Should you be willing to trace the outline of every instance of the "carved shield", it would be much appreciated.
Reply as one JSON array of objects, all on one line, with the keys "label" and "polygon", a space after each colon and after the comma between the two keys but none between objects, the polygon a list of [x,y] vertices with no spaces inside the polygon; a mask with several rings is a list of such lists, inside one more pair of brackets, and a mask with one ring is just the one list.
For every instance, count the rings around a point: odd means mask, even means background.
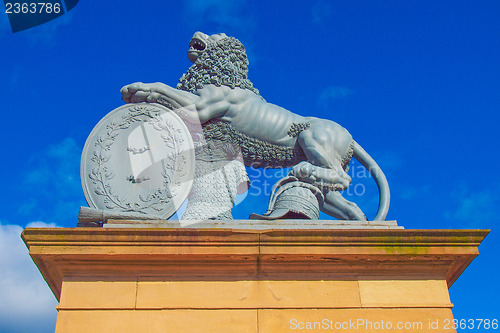
[{"label": "carved shield", "polygon": [[130,215],[147,216],[151,218],[168,219],[182,204],[190,191],[193,182],[195,157],[193,143],[189,130],[181,119],[172,111],[158,104],[141,103],[124,105],[108,113],[95,127],[88,138],[83,150],[81,162],[81,181],[86,200],[90,207]]}]

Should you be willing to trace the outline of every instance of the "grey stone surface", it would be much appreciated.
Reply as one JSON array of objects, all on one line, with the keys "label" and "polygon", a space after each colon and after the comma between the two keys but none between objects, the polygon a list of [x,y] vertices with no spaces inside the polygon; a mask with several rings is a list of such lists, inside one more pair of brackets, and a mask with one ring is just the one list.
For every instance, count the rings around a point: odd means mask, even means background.
[{"label": "grey stone surface", "polygon": [[195,154],[190,132],[184,123],[175,113],[161,105],[144,103],[142,104],[130,104],[119,107],[108,114],[98,123],[89,136],[83,150],[81,162],[81,177],[83,190],[88,204],[92,209],[81,208],[79,222],[106,221],[109,217],[116,218],[169,218],[182,204],[190,191],[193,182]]},{"label": "grey stone surface", "polygon": [[237,194],[240,194],[247,190],[249,180],[243,162],[236,159],[231,161],[223,160],[208,160],[196,159],[196,172],[193,184],[193,188],[188,196],[188,202],[186,210],[182,216],[182,220],[204,220],[206,219],[225,220],[233,218],[231,212],[235,202]]},{"label": "grey stone surface", "polygon": [[373,220],[384,220],[388,211],[390,199],[389,187],[386,178],[379,166],[361,146],[355,142],[347,130],[333,121],[298,115],[276,105],[266,102],[248,79],[248,62],[244,47],[237,39],[221,34],[209,36],[198,31],[191,40],[188,55],[193,64],[181,78],[176,89],[161,83],[144,84],[139,82],[125,86],[121,89],[123,100],[128,103],[146,102],[159,103],[179,113],[186,122],[202,124],[204,137],[207,142],[220,142],[235,145],[241,150],[244,161],[247,166],[262,167],[284,167],[293,166],[291,174],[303,182],[312,184],[322,191],[325,198],[320,210],[338,219],[357,220],[366,220],[365,216],[358,206],[342,197],[339,191],[346,189],[352,180],[347,173],[349,162],[352,156],[359,160],[370,172],[378,185],[380,198],[378,212]]},{"label": "grey stone surface", "polygon": [[269,200],[268,209],[266,213],[259,215],[254,213],[250,215],[250,219],[262,219],[266,220],[287,219],[306,219],[317,220],[319,217],[319,208],[323,203],[324,199],[324,195],[318,188],[311,184],[300,181],[295,176],[289,176],[283,178],[274,185]]},{"label": "grey stone surface", "polygon": [[353,221],[331,220],[315,220],[293,219],[287,219],[283,220],[215,220],[189,221],[192,223],[185,225],[180,221],[172,220],[167,221],[161,220],[153,221],[125,221],[111,220],[102,227],[109,228],[121,228],[125,227],[134,228],[197,228],[220,229],[251,229],[255,230],[278,229],[403,229],[403,226],[398,226],[396,221]]}]

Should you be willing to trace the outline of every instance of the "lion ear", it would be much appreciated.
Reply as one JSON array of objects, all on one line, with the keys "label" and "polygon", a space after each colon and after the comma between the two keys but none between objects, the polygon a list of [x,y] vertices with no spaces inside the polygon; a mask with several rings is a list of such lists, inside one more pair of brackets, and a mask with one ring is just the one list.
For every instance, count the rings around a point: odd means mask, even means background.
[{"label": "lion ear", "polygon": [[220,34],[215,34],[210,36],[210,40],[214,41],[212,42],[217,42],[227,38],[229,37],[224,33],[218,33]]}]

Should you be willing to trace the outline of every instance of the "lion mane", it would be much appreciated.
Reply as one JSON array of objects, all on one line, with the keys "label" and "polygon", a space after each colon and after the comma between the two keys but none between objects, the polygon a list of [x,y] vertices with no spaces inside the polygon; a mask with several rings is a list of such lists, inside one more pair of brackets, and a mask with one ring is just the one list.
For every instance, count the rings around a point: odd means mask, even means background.
[{"label": "lion mane", "polygon": [[250,90],[259,96],[259,91],[253,87],[252,83],[248,78],[248,66],[249,62],[243,44],[238,40],[232,37],[228,37],[213,43],[209,43],[204,53],[198,57],[196,61],[180,79],[176,89],[185,90],[193,93],[197,90],[211,84],[218,86],[224,85],[233,88],[237,87]]},{"label": "lion mane", "polygon": [[[236,130],[228,123],[216,118],[202,124],[205,139],[207,143],[198,154],[199,158],[218,155],[217,151],[222,152],[225,158],[232,160],[241,151],[246,166],[270,168],[285,167],[290,167],[306,159],[303,150],[297,145],[293,147],[288,147],[272,144],[246,135]],[[249,62],[243,44],[238,40],[232,37],[226,37],[216,42],[209,43],[206,50],[196,60],[186,73],[182,75],[176,88],[193,93],[207,85],[215,85],[219,87],[223,85],[233,88],[249,89],[260,97],[259,92],[248,78],[248,68]]]}]

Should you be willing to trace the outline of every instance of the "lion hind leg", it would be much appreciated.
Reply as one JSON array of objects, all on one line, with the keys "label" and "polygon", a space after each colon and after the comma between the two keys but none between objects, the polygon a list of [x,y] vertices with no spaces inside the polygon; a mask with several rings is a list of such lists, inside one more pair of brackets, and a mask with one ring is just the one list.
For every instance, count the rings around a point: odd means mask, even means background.
[{"label": "lion hind leg", "polygon": [[336,218],[340,220],[349,220],[366,221],[367,219],[365,215],[358,206],[354,203],[347,200],[342,196],[340,192],[335,191],[331,191],[326,194],[324,203],[321,209],[323,212]]},{"label": "lion hind leg", "polygon": [[340,168],[327,168],[314,165],[309,162],[303,161],[293,167],[292,168],[289,174],[296,177],[302,181],[314,184],[319,188],[326,191],[333,190],[339,191],[344,190],[348,187],[351,181],[351,177]]},{"label": "lion hind leg", "polygon": [[350,177],[341,166],[341,161],[344,150],[344,146],[349,144],[352,140],[348,132],[339,125],[335,123],[316,119],[311,119],[309,128],[299,133],[297,140],[308,161],[300,164],[293,170],[296,177],[301,178],[300,173],[296,174],[299,170],[307,177],[313,176],[315,184],[330,185],[331,189],[339,190],[343,190],[347,188],[351,181]]}]

